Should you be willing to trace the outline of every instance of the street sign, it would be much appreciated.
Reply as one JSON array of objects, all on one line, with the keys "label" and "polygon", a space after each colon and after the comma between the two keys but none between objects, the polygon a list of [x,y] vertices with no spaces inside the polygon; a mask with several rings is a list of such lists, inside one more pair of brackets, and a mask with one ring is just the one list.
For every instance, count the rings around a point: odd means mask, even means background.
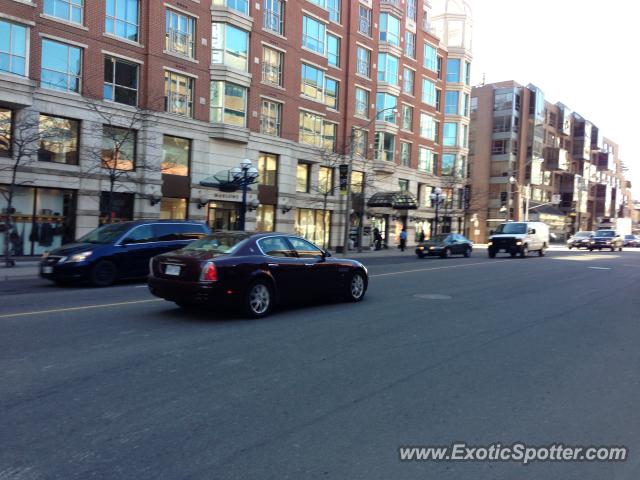
[{"label": "street sign", "polygon": [[552,197],[552,201],[551,203],[555,205],[559,205],[561,202],[561,195],[559,194],[553,194]]},{"label": "street sign", "polygon": [[340,164],[339,167],[339,188],[342,195],[346,195],[348,188],[348,174],[349,166],[346,164]]}]

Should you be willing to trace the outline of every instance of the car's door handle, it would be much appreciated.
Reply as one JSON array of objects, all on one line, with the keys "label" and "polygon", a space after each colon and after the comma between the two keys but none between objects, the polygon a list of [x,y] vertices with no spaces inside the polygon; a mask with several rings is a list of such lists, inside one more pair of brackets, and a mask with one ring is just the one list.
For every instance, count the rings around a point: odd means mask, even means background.
[{"label": "car's door handle", "polygon": [[276,263],[269,263],[268,266],[272,268],[273,268],[280,266]]},{"label": "car's door handle", "polygon": [[315,265],[312,263],[305,263],[305,266],[309,267],[313,267]]}]

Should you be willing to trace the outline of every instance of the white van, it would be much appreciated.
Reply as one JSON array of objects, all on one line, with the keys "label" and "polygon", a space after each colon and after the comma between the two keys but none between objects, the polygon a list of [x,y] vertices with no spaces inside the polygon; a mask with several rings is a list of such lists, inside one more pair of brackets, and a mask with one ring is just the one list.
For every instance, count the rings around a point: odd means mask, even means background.
[{"label": "white van", "polygon": [[549,227],[545,223],[539,222],[507,222],[498,226],[496,230],[492,232],[488,244],[488,256],[495,259],[496,253],[503,252],[509,253],[513,257],[519,254],[522,257],[527,257],[530,251],[537,251],[540,256],[544,256],[546,250],[549,244]]}]

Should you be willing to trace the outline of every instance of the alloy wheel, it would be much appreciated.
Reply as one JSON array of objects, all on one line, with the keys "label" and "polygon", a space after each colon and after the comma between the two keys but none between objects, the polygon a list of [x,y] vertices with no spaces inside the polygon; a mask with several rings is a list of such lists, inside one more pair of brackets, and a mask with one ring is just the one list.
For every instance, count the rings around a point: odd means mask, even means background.
[{"label": "alloy wheel", "polygon": [[271,294],[268,287],[262,283],[256,283],[251,289],[249,293],[249,307],[254,315],[264,315],[268,310],[271,303]]},{"label": "alloy wheel", "polygon": [[365,288],[365,284],[363,276],[359,273],[355,273],[351,280],[350,286],[350,290],[351,298],[355,301],[360,300],[364,294]]}]

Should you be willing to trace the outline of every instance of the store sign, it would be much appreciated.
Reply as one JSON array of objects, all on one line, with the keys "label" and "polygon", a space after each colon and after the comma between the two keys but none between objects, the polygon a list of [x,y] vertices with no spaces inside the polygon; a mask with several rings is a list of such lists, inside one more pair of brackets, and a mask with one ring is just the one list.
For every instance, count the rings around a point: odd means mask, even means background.
[{"label": "store sign", "polygon": [[212,191],[207,191],[205,197],[212,201],[222,201],[241,202],[241,193],[232,192]]},{"label": "store sign", "polygon": [[348,176],[349,166],[346,164],[340,164],[339,167],[339,186],[341,194],[346,195],[348,188]]}]

